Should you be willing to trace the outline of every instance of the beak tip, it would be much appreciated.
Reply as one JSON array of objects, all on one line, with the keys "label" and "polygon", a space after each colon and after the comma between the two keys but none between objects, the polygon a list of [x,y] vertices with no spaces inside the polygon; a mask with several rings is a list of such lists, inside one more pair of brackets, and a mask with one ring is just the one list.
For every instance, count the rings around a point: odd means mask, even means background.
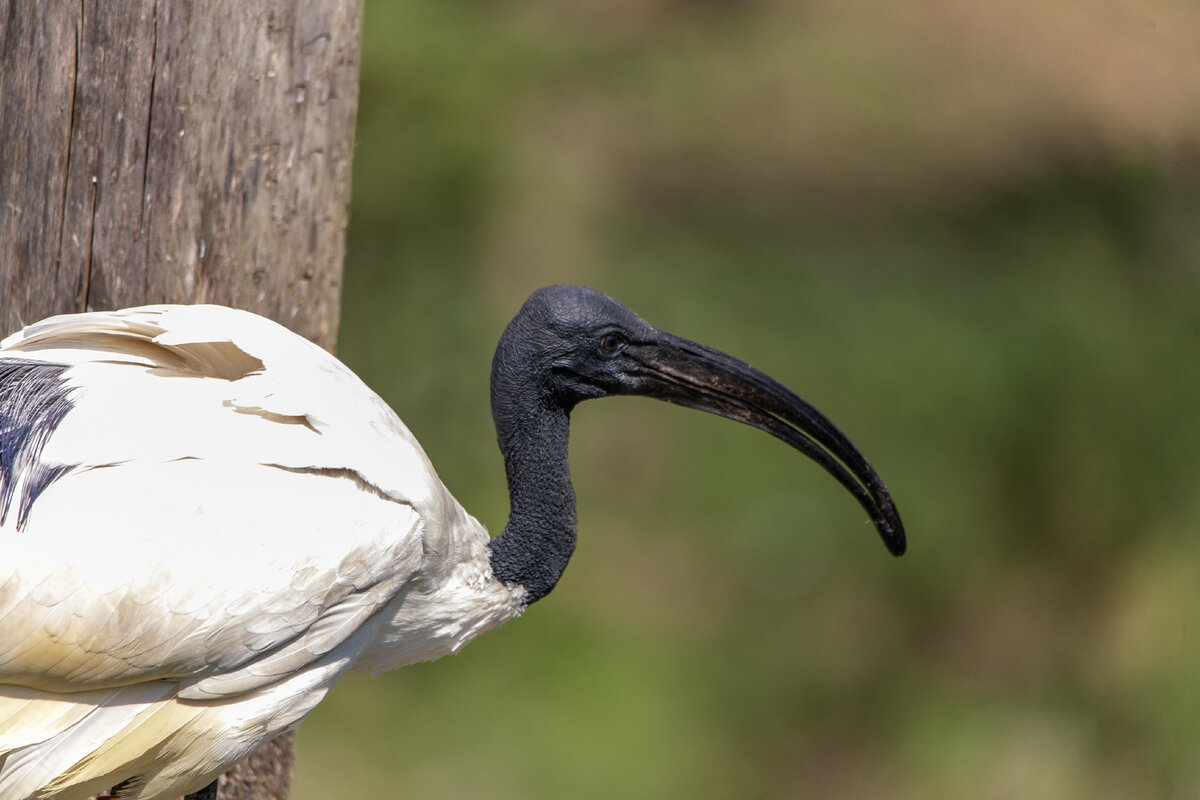
[{"label": "beak tip", "polygon": [[903,524],[893,510],[891,516],[874,519],[875,526],[885,546],[893,556],[899,557],[905,554],[907,550],[907,539]]},{"label": "beak tip", "polygon": [[904,525],[889,493],[876,476],[875,480],[878,484],[871,493],[873,498],[877,499],[876,513],[871,514],[872,520],[888,551],[894,556],[899,557],[905,554],[907,549],[907,540]]}]

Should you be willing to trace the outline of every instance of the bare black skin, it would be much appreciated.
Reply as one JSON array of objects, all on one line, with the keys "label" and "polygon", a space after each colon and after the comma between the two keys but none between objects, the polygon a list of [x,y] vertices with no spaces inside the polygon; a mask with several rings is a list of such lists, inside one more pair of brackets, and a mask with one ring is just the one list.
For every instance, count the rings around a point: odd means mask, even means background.
[{"label": "bare black skin", "polygon": [[726,354],[654,328],[623,305],[597,291],[580,287],[556,286],[536,290],[505,330],[494,357],[491,380],[491,399],[499,446],[505,459],[511,502],[510,521],[502,534],[490,542],[492,570],[499,581],[526,588],[528,604],[548,595],[563,573],[576,544],[576,503],[567,463],[570,411],[583,400],[616,395],[641,395],[713,413],[756,427],[795,447],[831,473],[863,506],[891,554],[902,555],[906,548],[905,531],[894,503],[881,479],[857,449],[822,413],[772,378]]}]

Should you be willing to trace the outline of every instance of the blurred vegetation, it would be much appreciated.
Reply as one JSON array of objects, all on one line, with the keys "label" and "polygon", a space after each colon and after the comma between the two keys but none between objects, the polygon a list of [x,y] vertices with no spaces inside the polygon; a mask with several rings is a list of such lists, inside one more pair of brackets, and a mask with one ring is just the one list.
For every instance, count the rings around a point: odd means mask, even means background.
[{"label": "blurred vegetation", "polygon": [[496,531],[508,511],[486,396],[491,353],[502,326],[537,285],[587,283],[620,299],[660,326],[743,357],[794,388],[843,427],[888,481],[910,530],[910,554],[891,560],[846,492],[794,451],[747,427],[637,399],[611,399],[576,411],[572,455],[580,503],[581,545],[561,585],[523,618],[437,663],[344,680],[301,729],[295,799],[424,797],[555,798],[1189,798],[1200,796],[1200,213],[1200,16],[1191,0],[981,4],[950,0],[903,4],[874,0],[368,0],[341,350],[345,359],[401,413],[463,504]]}]

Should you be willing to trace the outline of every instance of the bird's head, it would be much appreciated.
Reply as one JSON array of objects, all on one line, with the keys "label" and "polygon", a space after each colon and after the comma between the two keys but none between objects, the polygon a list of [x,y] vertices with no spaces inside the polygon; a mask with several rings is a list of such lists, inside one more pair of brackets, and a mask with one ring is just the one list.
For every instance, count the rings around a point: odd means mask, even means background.
[{"label": "bird's head", "polygon": [[833,475],[864,507],[891,553],[901,555],[906,547],[904,529],[894,503],[881,479],[853,444],[819,411],[775,380],[744,363],[721,352],[655,328],[620,303],[595,290],[570,286],[552,286],[535,291],[506,329],[497,349],[492,372],[493,412],[502,449],[519,420],[510,410],[515,406],[567,413],[582,400],[614,395],[641,395],[713,413],[760,428],[804,453]]},{"label": "bird's head", "polygon": [[629,360],[630,345],[641,346],[654,341],[658,331],[624,306],[601,293],[587,288],[570,286],[551,286],[535,291],[508,327],[499,345],[493,365],[493,386],[498,377],[502,386],[507,373],[512,373],[536,390],[544,402],[569,409],[583,400],[618,394],[636,393],[634,363]]}]

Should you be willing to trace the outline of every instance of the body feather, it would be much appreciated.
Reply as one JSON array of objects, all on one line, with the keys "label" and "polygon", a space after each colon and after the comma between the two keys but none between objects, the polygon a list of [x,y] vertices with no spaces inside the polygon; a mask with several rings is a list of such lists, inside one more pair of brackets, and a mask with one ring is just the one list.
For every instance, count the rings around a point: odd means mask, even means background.
[{"label": "body feather", "polygon": [[49,319],[4,340],[0,347],[0,496],[4,510],[0,541],[0,798],[83,798],[121,783],[122,796],[147,800],[197,789],[263,742],[298,723],[348,668],[382,669],[442,655],[519,613],[521,597],[492,579],[486,555],[487,532],[446,492],[420,446],[387,405],[336,359],[278,325],[248,313],[210,306],[163,306]]}]

